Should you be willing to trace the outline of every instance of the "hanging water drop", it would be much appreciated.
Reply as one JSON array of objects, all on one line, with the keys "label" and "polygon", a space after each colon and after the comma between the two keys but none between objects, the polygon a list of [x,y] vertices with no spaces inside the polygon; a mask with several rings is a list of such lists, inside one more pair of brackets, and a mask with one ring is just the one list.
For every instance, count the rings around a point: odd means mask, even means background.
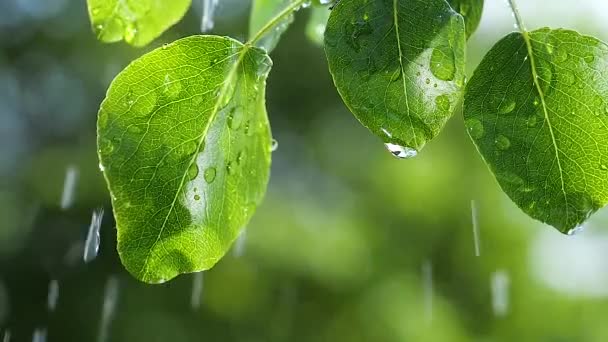
[{"label": "hanging water drop", "polygon": [[279,145],[278,141],[276,139],[272,139],[270,149],[271,152],[273,152],[277,150]]},{"label": "hanging water drop", "polygon": [[385,145],[388,151],[394,156],[400,159],[409,159],[417,156],[418,152],[417,150],[412,148],[406,147],[400,145],[389,143],[385,143]]},{"label": "hanging water drop", "polygon": [[202,0],[202,12],[200,28],[201,32],[205,33],[213,29],[214,25],[214,13],[218,4],[218,0]]},{"label": "hanging water drop", "polygon": [[85,263],[90,262],[96,258],[98,254],[100,243],[100,229],[104,213],[104,208],[99,208],[93,211],[91,221],[86,239],[85,241],[83,258]]},{"label": "hanging water drop", "polygon": [[579,234],[583,232],[585,228],[585,226],[583,225],[579,225],[574,228],[570,229],[567,233],[568,236],[574,236]]}]

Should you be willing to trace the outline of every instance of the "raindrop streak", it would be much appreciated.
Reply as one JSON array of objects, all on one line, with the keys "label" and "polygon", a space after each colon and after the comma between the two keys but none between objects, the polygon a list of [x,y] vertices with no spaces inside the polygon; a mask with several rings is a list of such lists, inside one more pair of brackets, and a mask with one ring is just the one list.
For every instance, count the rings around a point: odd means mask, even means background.
[{"label": "raindrop streak", "polygon": [[36,330],[35,328],[32,338],[32,342],[46,342],[47,332],[45,328],[37,328]]},{"label": "raindrop streak", "polygon": [[214,18],[213,18],[215,10],[217,6],[218,0],[202,0],[202,12],[201,23],[200,28],[203,33],[210,31],[214,26]]},{"label": "raindrop streak", "polygon": [[11,333],[9,329],[5,330],[2,341],[5,342],[10,342],[11,338]]},{"label": "raindrop streak", "polygon": [[433,283],[432,264],[429,260],[425,260],[422,265],[422,277],[424,296],[424,307],[426,319],[429,326],[432,322],[433,312]]},{"label": "raindrop streak", "polygon": [[233,251],[233,256],[237,258],[238,258],[244,255],[246,242],[247,237],[246,228],[244,228],[234,244]]},{"label": "raindrop streak", "polygon": [[118,279],[114,276],[110,276],[106,282],[103,301],[101,319],[99,329],[98,337],[97,342],[104,342],[108,340],[110,326],[115,314],[116,305],[118,298],[119,288],[119,284]]},{"label": "raindrop streak", "polygon": [[64,181],[64,185],[61,200],[60,206],[62,210],[68,209],[72,206],[74,198],[75,189],[78,178],[79,172],[78,174],[78,170],[75,166],[71,165],[67,167]]},{"label": "raindrop streak", "polygon": [[201,302],[203,287],[203,273],[202,271],[193,274],[193,279],[191,297],[191,304],[192,310],[196,311],[199,309]]},{"label": "raindrop streak", "polygon": [[509,294],[510,280],[509,276],[507,272],[503,270],[499,270],[494,272],[491,276],[491,283],[492,305],[494,315],[498,317],[503,317],[507,315],[509,310]]},{"label": "raindrop streak", "polygon": [[100,243],[100,229],[104,212],[103,208],[100,208],[93,211],[92,217],[86,240],[85,241],[84,252],[83,257],[85,264],[93,260],[97,257],[99,249]]},{"label": "raindrop streak", "polygon": [[480,242],[479,235],[478,216],[478,212],[477,205],[475,200],[471,200],[471,211],[473,231],[474,242],[475,252],[475,256],[478,257],[480,256]]},{"label": "raindrop streak", "polygon": [[385,145],[386,147],[392,155],[400,159],[407,159],[412,158],[417,156],[418,152],[417,150],[411,148],[398,145],[390,143],[386,143]]},{"label": "raindrop streak", "polygon": [[53,279],[49,283],[47,299],[47,308],[49,312],[53,312],[55,311],[59,295],[59,285],[58,281]]}]

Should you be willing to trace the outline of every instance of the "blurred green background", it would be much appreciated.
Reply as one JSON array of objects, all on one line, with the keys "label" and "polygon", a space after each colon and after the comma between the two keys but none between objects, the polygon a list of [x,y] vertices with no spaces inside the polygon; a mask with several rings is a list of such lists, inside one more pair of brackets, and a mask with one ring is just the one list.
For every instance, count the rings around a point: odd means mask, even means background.
[{"label": "blurred green background", "polygon": [[[399,161],[346,110],[332,84],[323,50],[305,37],[305,26],[310,11],[302,10],[272,56],[275,64],[268,83],[268,107],[273,133],[280,146],[273,156],[272,176],[266,200],[248,227],[240,247],[203,275],[202,290],[192,291],[198,276],[185,275],[163,285],[150,286],[137,282],[122,269],[115,248],[115,231],[108,194],[98,168],[95,143],[96,111],[112,78],[133,59],[165,42],[200,32],[201,2],[196,0],[183,21],[146,49],[136,49],[123,44],[106,45],[97,42],[90,28],[84,0],[0,0],[0,335],[10,331],[11,341],[31,341],[36,329],[50,341],[98,341],[105,330],[110,341],[608,341],[608,253],[607,210],[597,213],[578,236],[566,236],[523,215],[500,190],[465,133],[461,113],[456,113],[442,134],[415,159]],[[544,26],[570,28],[608,40],[608,3],[604,0],[519,0],[520,9],[530,29]],[[513,29],[513,20],[504,0],[487,0],[481,25],[468,44],[469,76],[492,44]],[[246,36],[249,0],[219,0],[213,33],[241,38]],[[99,257],[89,264],[82,263],[82,249],[94,208],[105,207]],[[66,170],[77,170],[73,206],[60,208]],[[52,279],[60,286],[55,312],[47,308],[48,287]],[[471,202],[476,206],[481,256],[475,256]],[[106,290],[107,281],[118,286],[114,302]]]}]

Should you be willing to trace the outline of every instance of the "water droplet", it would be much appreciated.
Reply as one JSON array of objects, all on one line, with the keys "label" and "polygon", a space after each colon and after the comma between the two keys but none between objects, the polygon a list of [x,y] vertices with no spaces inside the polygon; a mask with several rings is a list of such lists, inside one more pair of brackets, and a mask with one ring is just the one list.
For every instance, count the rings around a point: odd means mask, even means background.
[{"label": "water droplet", "polygon": [[106,155],[111,153],[114,149],[114,144],[108,139],[102,138],[99,143],[99,149],[100,153]]},{"label": "water droplet", "polygon": [[390,81],[393,82],[397,81],[401,78],[402,74],[401,68],[399,67],[391,73]]},{"label": "water droplet", "polygon": [[244,158],[244,153],[245,152],[241,151],[237,153],[236,161],[237,165],[240,165],[242,162]]},{"label": "water droplet", "polygon": [[390,153],[394,156],[400,159],[409,159],[417,156],[418,152],[417,150],[412,148],[399,145],[390,143],[385,143],[385,146]]},{"label": "water droplet", "polygon": [[511,143],[510,139],[503,135],[498,135],[495,140],[496,147],[501,150],[507,150],[511,147]]},{"label": "water droplet", "polygon": [[538,121],[538,119],[536,115],[531,115],[526,121],[526,125],[531,128],[536,126]]},{"label": "water droplet", "polygon": [[142,132],[142,128],[136,125],[131,125],[127,128],[127,132],[134,134],[138,134]]},{"label": "water droplet", "polygon": [[[79,175],[78,168],[72,165],[70,165],[66,168],[66,172],[64,180],[63,189],[60,205],[61,209],[64,210],[69,209],[73,204],[76,187],[77,182]],[[103,140],[107,141],[106,139]]]},{"label": "water droplet", "polygon": [[238,107],[234,107],[230,109],[227,120],[228,127],[235,130],[239,128],[242,123],[244,114],[242,109],[240,111]]},{"label": "water droplet", "polygon": [[584,61],[589,64],[593,63],[595,59],[596,58],[592,55],[588,55],[584,57]]},{"label": "water droplet", "polygon": [[278,141],[276,139],[272,139],[271,142],[270,151],[273,152],[277,150],[279,145]]},{"label": "water droplet", "polygon": [[373,32],[373,28],[368,20],[359,19],[351,24],[351,25],[347,27],[347,32],[346,32],[348,36],[346,40],[347,44],[353,48],[357,52],[359,52],[361,48],[361,37],[369,35]]},{"label": "water droplet", "polygon": [[59,297],[59,283],[57,280],[53,279],[49,282],[47,298],[47,307],[49,312],[54,312],[56,308],[58,299]]},{"label": "water droplet", "polygon": [[98,127],[103,130],[104,129],[107,127],[109,116],[108,112],[104,110],[101,110],[98,115]]},{"label": "water droplet", "polygon": [[169,46],[169,44],[163,44],[162,47],[163,50],[166,50]]},{"label": "water droplet", "polygon": [[137,37],[138,31],[137,27],[134,22],[128,22],[124,30],[124,38],[127,43],[132,44],[133,44],[135,40]]},{"label": "water droplet", "polygon": [[97,257],[99,249],[100,243],[100,229],[103,217],[104,211],[102,207],[93,211],[90,225],[88,231],[88,233],[85,241],[83,259],[85,263],[87,263],[93,260]]},{"label": "water droplet", "polygon": [[454,53],[451,47],[447,46],[441,46],[436,48],[432,52],[430,62],[430,69],[433,75],[440,80],[449,81],[453,80],[455,75],[456,70],[455,63],[455,58]]},{"label": "water droplet", "polygon": [[576,83],[576,77],[573,72],[566,70],[563,74],[563,82],[569,85],[572,85]]},{"label": "water droplet", "polygon": [[480,139],[484,136],[485,132],[484,126],[483,125],[480,120],[479,120],[475,118],[470,118],[465,121],[465,124],[470,135],[473,139]]},{"label": "water droplet", "polygon": [[602,163],[601,165],[600,163],[600,170],[604,171],[608,171],[608,165]]},{"label": "water droplet", "polygon": [[200,195],[196,194],[194,197],[194,200],[199,201],[200,199]]},{"label": "water droplet", "polygon": [[192,181],[193,180],[198,176],[199,170],[198,165],[195,163],[193,163],[189,168],[187,172],[188,172],[188,179]]},{"label": "water droplet", "polygon": [[446,95],[442,95],[437,97],[436,96],[435,102],[438,109],[444,112],[448,112],[450,110],[451,106],[450,100],[448,96]]},{"label": "water droplet", "polygon": [[210,184],[215,180],[216,176],[216,168],[214,167],[210,167],[206,169],[204,173],[204,178],[207,183]]},{"label": "water droplet", "polygon": [[568,58],[568,54],[566,50],[562,49],[558,49],[555,57],[556,61],[561,63],[565,62]]},{"label": "water droplet", "polygon": [[516,102],[514,100],[506,99],[499,104],[498,110],[500,114],[507,114],[513,112],[516,106]]},{"label": "water droplet", "polygon": [[194,141],[190,141],[184,144],[183,144],[179,150],[179,152],[181,155],[188,156],[193,154],[198,150],[198,146],[196,142]]},{"label": "water droplet", "polygon": [[567,233],[568,236],[574,236],[579,234],[583,232],[585,228],[585,226],[583,225],[579,225],[574,228],[570,229]]},{"label": "water droplet", "polygon": [[218,0],[203,0],[202,5],[202,12],[200,28],[201,32],[205,33],[213,29],[214,25],[214,13],[217,6]]},{"label": "water droplet", "polygon": [[230,175],[233,175],[235,171],[235,168],[232,162],[228,162],[226,166],[227,173]]},{"label": "water droplet", "polygon": [[168,74],[166,74],[164,79],[163,86],[163,91],[166,96],[170,98],[174,98],[174,97],[178,96],[182,89],[181,83],[179,80],[175,80]]},{"label": "water droplet", "polygon": [[425,81],[425,82],[427,85],[431,83],[431,81],[428,77]]}]

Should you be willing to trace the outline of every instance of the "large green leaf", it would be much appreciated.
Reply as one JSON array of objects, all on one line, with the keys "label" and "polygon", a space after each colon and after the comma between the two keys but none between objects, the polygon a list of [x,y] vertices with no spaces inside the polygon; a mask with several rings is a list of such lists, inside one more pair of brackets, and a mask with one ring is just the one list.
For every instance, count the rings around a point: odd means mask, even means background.
[{"label": "large green leaf", "polygon": [[475,31],[479,25],[482,15],[484,3],[484,0],[448,0],[453,9],[460,13],[464,17],[466,33],[467,37],[470,37]]},{"label": "large green leaf", "polygon": [[[264,49],[269,52],[275,48],[281,36],[287,29],[294,20],[293,12],[298,9],[292,9],[292,5],[304,2],[301,0],[253,0],[249,25],[249,30],[250,38],[254,38],[262,30],[275,18],[279,18],[279,22],[273,24],[273,29],[262,33],[264,34],[256,39],[255,45]],[[287,11],[286,15],[281,15],[286,9]]]},{"label": "large green leaf", "polygon": [[325,48],[331,73],[337,88],[345,103],[363,125],[382,138],[393,155],[404,158],[414,156],[430,140],[437,135],[451,115],[459,99],[464,80],[465,35],[463,18],[443,0],[351,0],[339,2],[332,11],[325,35]]},{"label": "large green leaf", "polygon": [[198,271],[210,268],[223,256],[253,213],[265,193],[269,174],[271,138],[265,107],[265,85],[271,62],[266,52],[229,38],[212,36],[191,36],[154,50],[135,61],[115,78],[100,109],[98,120],[98,140],[100,164],[110,189],[118,233],[118,250],[124,266],[136,277],[144,282],[157,283],[170,279],[181,273]]},{"label": "large green leaf", "polygon": [[149,0],[87,0],[90,20],[99,40],[109,43],[124,40],[128,43],[135,46],[143,46],[149,43],[182,18],[190,6],[191,0],[173,0],[169,1]]},{"label": "large green leaf", "polygon": [[464,114],[469,134],[505,192],[525,212],[532,217],[555,227],[562,232],[569,232],[582,223],[593,213],[608,202],[608,51],[608,46],[597,39],[566,30],[542,29],[528,33],[512,33],[497,43],[483,59],[467,86],[464,104]]}]

